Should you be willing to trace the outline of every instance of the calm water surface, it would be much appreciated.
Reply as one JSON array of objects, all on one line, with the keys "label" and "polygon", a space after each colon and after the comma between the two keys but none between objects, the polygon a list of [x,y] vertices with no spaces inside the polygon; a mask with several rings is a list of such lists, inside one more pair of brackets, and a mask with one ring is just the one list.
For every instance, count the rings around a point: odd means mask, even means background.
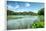
[{"label": "calm water surface", "polygon": [[27,25],[27,28],[31,28],[31,24],[35,21],[38,21],[38,16],[34,16],[28,15],[16,15],[16,17],[21,17],[23,18],[13,19],[8,19],[8,26],[7,24],[9,30],[10,29],[16,29],[25,28]]}]

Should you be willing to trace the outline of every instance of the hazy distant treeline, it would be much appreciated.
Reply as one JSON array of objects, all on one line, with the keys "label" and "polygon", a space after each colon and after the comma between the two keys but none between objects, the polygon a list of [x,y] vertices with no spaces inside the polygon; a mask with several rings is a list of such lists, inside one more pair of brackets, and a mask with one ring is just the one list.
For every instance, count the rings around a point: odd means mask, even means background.
[{"label": "hazy distant treeline", "polygon": [[7,11],[7,15],[36,15],[36,13],[30,12],[15,12],[8,10]]},{"label": "hazy distant treeline", "polygon": [[14,12],[10,10],[7,10],[7,15],[44,15],[44,8],[41,9],[37,12],[39,13],[30,12],[32,11],[28,12]]}]

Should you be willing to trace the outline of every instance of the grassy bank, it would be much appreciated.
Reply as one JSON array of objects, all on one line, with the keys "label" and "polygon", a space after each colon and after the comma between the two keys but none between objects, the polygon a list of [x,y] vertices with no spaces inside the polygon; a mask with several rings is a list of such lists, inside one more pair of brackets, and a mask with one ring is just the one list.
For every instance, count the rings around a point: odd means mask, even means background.
[{"label": "grassy bank", "polygon": [[32,24],[32,28],[44,28],[44,16],[40,15],[42,16],[38,16],[39,18],[37,22],[36,21]]},{"label": "grassy bank", "polygon": [[32,28],[44,28],[44,22],[39,22],[41,21],[34,23],[32,24]]}]

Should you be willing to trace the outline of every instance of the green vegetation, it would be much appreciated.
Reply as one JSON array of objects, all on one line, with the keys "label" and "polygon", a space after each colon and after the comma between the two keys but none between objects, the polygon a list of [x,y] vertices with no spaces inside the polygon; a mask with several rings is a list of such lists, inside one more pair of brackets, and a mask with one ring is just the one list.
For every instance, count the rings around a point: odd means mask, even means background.
[{"label": "green vegetation", "polygon": [[[39,10],[38,14],[40,18],[39,18],[39,21],[35,22],[32,24],[32,28],[43,28],[44,27],[44,16],[43,16],[44,15],[44,8],[42,8],[41,10]],[[42,16],[43,16],[43,17]]]},{"label": "green vegetation", "polygon": [[44,8],[43,8],[39,10],[38,15],[44,15]]},{"label": "green vegetation", "polygon": [[37,21],[39,22],[36,22],[32,24],[32,28],[44,28],[44,22]]},{"label": "green vegetation", "polygon": [[32,28],[44,28],[44,16],[37,16],[39,17],[38,21],[34,21],[32,25]]},{"label": "green vegetation", "polygon": [[7,11],[7,15],[38,15],[36,13],[32,12],[15,12],[8,10]]}]

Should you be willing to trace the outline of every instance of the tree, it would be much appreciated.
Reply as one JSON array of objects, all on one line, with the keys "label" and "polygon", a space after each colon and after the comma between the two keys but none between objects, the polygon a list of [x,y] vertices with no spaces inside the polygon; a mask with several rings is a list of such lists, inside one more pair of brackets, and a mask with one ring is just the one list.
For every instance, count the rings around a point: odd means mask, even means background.
[{"label": "tree", "polygon": [[38,15],[44,15],[44,8],[43,8],[39,10]]}]

